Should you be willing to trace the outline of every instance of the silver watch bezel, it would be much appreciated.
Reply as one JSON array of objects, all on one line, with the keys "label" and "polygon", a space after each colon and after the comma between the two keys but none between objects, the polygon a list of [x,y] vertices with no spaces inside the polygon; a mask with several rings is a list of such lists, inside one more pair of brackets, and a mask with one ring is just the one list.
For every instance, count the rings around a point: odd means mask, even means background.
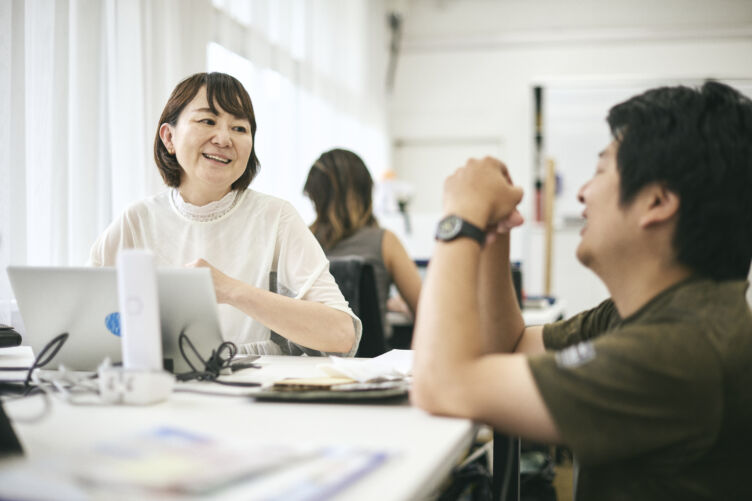
[{"label": "silver watch bezel", "polygon": [[435,236],[436,240],[446,242],[453,241],[460,237],[467,237],[478,242],[483,247],[485,240],[485,234],[482,229],[467,221],[460,216],[454,214],[450,214],[441,219],[438,224]]},{"label": "silver watch bezel", "polygon": [[[440,240],[447,241],[454,239],[459,235],[462,227],[463,221],[459,216],[453,215],[448,215],[440,220],[437,229],[436,238]],[[447,225],[451,222],[451,226]]]}]

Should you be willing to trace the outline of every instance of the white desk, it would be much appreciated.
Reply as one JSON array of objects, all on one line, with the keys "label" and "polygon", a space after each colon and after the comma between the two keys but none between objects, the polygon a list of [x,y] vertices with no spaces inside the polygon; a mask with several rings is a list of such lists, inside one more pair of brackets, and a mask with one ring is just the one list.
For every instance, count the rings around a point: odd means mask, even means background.
[{"label": "white desk", "polygon": [[[566,309],[566,302],[559,300],[552,305],[548,305],[538,308],[523,308],[522,313],[525,324],[529,326],[536,325],[541,325],[557,321],[561,316],[565,315]],[[411,316],[405,313],[399,312],[387,311],[387,322],[393,326],[412,326],[413,320]]]},{"label": "white desk", "polygon": [[[335,500],[421,500],[432,492],[444,479],[452,467],[467,449],[474,435],[475,427],[470,421],[430,416],[404,402],[376,404],[312,404],[255,402],[246,398],[210,396],[185,393],[174,393],[165,403],[144,407],[116,406],[74,406],[55,400],[51,413],[39,422],[32,424],[13,422],[27,456],[33,459],[54,453],[66,452],[75,461],[75,450],[107,441],[117,440],[159,425],[168,425],[219,436],[240,436],[284,443],[345,444],[395,450],[399,453],[337,495]],[[267,381],[286,376],[310,376],[316,373],[315,366],[326,359],[310,357],[264,357],[259,361],[263,369],[249,369],[233,377],[245,380]],[[10,420],[39,413],[42,401],[40,397],[4,403]],[[220,385],[211,385],[206,389],[221,390]],[[226,492],[220,499],[232,498]]]},{"label": "white desk", "polygon": [[566,303],[562,300],[557,300],[554,304],[545,306],[540,308],[533,308],[529,307],[523,308],[522,313],[524,321],[526,326],[541,325],[554,322],[558,320],[566,314]]}]

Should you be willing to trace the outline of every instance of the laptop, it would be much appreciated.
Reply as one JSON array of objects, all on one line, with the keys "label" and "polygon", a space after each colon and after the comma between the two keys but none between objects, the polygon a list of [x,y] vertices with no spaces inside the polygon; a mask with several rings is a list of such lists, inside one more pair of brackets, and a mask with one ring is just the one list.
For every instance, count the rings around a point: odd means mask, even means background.
[{"label": "laptop", "polygon": [[[22,344],[31,346],[36,357],[50,340],[66,331],[70,336],[47,368],[55,368],[62,364],[71,370],[94,371],[107,356],[114,364],[122,361],[121,341],[119,327],[117,272],[115,267],[52,267],[8,266],[7,271],[25,327]],[[163,355],[166,369],[179,373],[191,370],[181,354],[178,341],[181,331],[185,333],[205,361],[223,342],[215,294],[209,268],[166,268],[156,270],[162,338]],[[190,348],[186,347],[187,356],[198,370],[203,369]]]}]

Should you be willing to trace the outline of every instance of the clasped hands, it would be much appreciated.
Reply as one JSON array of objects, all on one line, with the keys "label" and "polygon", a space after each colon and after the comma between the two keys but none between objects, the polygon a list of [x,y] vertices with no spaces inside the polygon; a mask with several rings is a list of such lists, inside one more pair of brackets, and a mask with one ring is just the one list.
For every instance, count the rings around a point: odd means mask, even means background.
[{"label": "clasped hands", "polygon": [[524,220],[517,207],[523,197],[523,190],[514,184],[504,163],[492,157],[487,157],[480,159],[469,159],[464,167],[458,169],[446,179],[444,185],[443,204],[445,214],[455,214],[481,228],[486,228],[487,243],[492,242],[500,234],[506,234],[513,228],[522,224]]}]

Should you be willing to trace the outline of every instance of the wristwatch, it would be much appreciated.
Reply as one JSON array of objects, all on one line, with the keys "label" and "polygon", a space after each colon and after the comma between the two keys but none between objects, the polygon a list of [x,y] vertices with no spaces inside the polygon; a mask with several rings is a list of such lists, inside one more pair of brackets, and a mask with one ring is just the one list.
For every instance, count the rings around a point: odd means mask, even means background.
[{"label": "wristwatch", "polygon": [[476,240],[482,247],[485,241],[486,235],[482,229],[456,215],[448,215],[440,220],[435,235],[436,240],[448,242],[460,237],[469,237]]}]

